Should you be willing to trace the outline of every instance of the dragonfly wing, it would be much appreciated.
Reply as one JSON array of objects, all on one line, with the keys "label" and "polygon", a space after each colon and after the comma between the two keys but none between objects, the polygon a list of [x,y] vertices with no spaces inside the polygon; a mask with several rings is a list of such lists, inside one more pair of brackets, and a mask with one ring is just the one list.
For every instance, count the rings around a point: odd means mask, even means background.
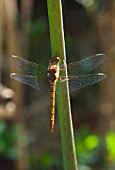
[{"label": "dragonfly wing", "polygon": [[25,75],[16,73],[12,73],[11,72],[10,77],[22,83],[30,86],[38,90],[43,90],[41,89],[45,90],[50,91],[50,88],[49,83],[47,79],[38,79],[37,76]]},{"label": "dragonfly wing", "polygon": [[106,78],[107,76],[105,74],[101,73],[98,73],[96,74],[82,75],[75,78],[72,77],[72,80],[70,76],[70,78],[68,82],[69,82],[69,86],[70,92],[72,92],[78,90],[82,88],[96,83]]},{"label": "dragonfly wing", "polygon": [[[103,54],[97,54],[95,55],[94,55],[80,61],[71,63],[67,65],[68,71],[68,76],[74,76],[78,75],[82,74],[80,75],[87,73],[91,71],[100,65],[105,59],[105,55]],[[61,74],[63,75],[64,66],[60,66],[60,76]]]},{"label": "dragonfly wing", "polygon": [[35,63],[31,62],[28,61],[18,56],[16,56],[12,55],[11,60],[12,64],[14,65],[17,70],[23,73],[34,76],[38,76],[38,74],[39,74],[43,71],[41,70],[46,71],[47,71],[47,68],[44,67]]}]

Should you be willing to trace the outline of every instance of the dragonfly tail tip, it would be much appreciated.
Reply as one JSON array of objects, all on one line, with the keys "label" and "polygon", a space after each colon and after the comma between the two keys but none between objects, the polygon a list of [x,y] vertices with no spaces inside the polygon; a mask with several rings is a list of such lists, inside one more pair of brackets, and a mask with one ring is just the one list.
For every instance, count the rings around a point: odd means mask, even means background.
[{"label": "dragonfly tail tip", "polygon": [[50,127],[50,132],[53,133],[53,127]]}]

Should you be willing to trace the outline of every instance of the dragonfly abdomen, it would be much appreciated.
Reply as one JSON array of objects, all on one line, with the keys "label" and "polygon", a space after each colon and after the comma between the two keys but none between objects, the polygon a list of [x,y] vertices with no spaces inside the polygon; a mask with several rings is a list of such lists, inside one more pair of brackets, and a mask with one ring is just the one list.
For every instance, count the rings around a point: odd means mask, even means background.
[{"label": "dragonfly abdomen", "polygon": [[54,82],[50,82],[51,94],[51,98],[50,111],[50,131],[53,132],[54,125],[54,121],[55,117],[54,119],[55,115],[55,91],[56,83]]},{"label": "dragonfly abdomen", "polygon": [[56,83],[58,79],[59,75],[59,64],[60,60],[59,57],[51,57],[49,64],[48,71],[48,79],[50,83],[51,94],[50,99],[51,97],[50,112],[50,131],[53,132],[54,127],[55,111],[55,95]]}]

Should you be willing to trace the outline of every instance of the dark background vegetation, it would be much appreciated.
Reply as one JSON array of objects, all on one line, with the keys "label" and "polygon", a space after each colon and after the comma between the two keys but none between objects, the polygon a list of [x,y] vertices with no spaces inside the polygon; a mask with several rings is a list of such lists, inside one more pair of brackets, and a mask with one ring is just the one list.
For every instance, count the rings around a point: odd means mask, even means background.
[{"label": "dark background vegetation", "polygon": [[[0,96],[0,169],[6,170],[10,169],[15,170],[62,170],[63,168],[61,145],[57,109],[56,110],[55,130],[53,134],[50,134],[49,129],[49,95],[45,92],[39,91],[39,92],[27,86],[10,79],[9,74],[15,71],[11,66],[10,57],[12,54],[20,56],[34,62],[39,63],[47,67],[51,53],[49,29],[47,11],[47,5],[46,0],[17,0],[6,1],[2,0],[0,3],[0,73],[1,77]],[[97,84],[85,88],[71,94],[71,106],[75,137],[76,151],[78,160],[79,170],[115,170],[115,123],[115,94],[114,90],[115,82],[115,0],[62,0],[63,9],[64,27],[67,58],[67,63],[80,60],[97,53],[102,53],[106,54],[106,61],[97,69],[93,72],[103,72],[109,75],[107,79]]]}]

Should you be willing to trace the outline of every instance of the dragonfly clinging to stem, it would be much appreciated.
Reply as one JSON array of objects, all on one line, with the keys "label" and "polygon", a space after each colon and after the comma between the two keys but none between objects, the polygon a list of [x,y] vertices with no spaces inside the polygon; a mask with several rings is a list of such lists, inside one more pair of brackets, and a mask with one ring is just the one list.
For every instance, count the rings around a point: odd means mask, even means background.
[{"label": "dragonfly clinging to stem", "polygon": [[[64,89],[63,92],[57,89],[56,88],[56,83],[62,83],[66,80],[68,81],[69,87],[70,92],[72,92],[80,89],[86,86],[91,85],[100,81],[106,78],[107,77],[106,75],[102,73],[89,74],[83,75],[91,71],[100,65],[105,59],[105,55],[103,54],[96,54],[80,61],[67,64],[68,76],[66,79],[63,75],[63,74],[65,67],[64,65],[59,65],[60,63],[60,58],[58,57],[51,57],[49,61],[49,65],[48,68],[32,62],[30,62],[20,57],[12,55],[12,62],[16,69],[23,74],[17,73],[12,73],[11,72],[10,77],[20,82],[28,85],[38,90],[44,89],[44,88],[50,91],[50,96],[51,100],[50,107],[50,131],[53,132],[54,126],[55,103],[55,92],[59,94],[60,93],[64,93]],[[41,71],[46,72],[46,76],[43,78],[41,78]]]}]

